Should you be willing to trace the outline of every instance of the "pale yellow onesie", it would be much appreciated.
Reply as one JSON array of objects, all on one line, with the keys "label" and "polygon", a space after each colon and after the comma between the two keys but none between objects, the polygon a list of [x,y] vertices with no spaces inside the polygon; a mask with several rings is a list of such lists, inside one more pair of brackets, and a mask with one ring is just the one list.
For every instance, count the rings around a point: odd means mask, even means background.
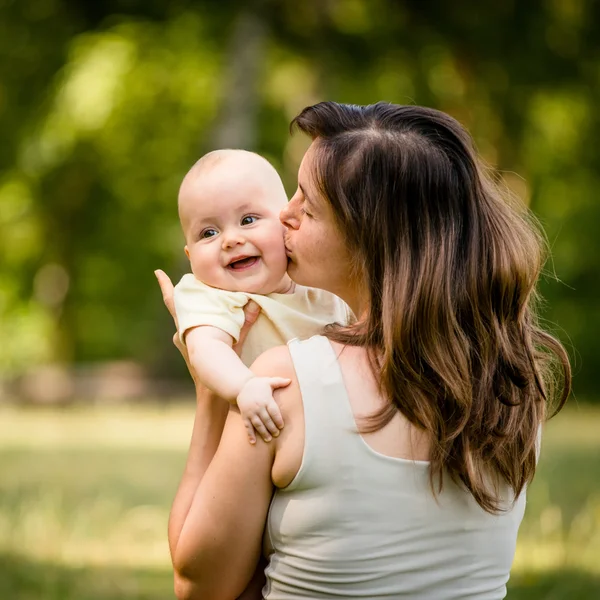
[{"label": "pale yellow onesie", "polygon": [[261,312],[254,326],[250,329],[242,350],[241,360],[248,366],[264,351],[278,345],[284,345],[290,340],[296,338],[304,339],[323,332],[324,327],[331,323],[348,324],[352,314],[348,306],[338,297],[323,290],[296,285],[294,293],[288,294],[273,293],[266,295],[227,291],[211,287],[199,281],[191,274],[186,274],[175,287],[174,298],[181,339],[183,340],[185,332],[191,328],[204,325],[216,327],[229,334],[236,342],[244,322],[243,308],[251,298],[261,307]]}]

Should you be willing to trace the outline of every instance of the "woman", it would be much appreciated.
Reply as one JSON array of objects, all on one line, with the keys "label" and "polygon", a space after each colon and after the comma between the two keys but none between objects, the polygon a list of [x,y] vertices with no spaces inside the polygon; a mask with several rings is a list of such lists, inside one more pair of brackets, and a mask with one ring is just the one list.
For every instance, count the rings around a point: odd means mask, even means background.
[{"label": "woman", "polygon": [[[277,393],[286,426],[274,442],[249,445],[240,415],[201,389],[198,393],[197,413],[186,470],[173,507],[169,534],[178,598],[231,599],[240,594],[251,579],[263,546],[268,561],[264,598],[370,598],[503,599],[525,503],[525,491],[536,470],[538,434],[552,396],[562,408],[570,388],[569,362],[562,346],[537,326],[532,304],[542,259],[540,239],[524,210],[510,207],[476,156],[469,136],[452,117],[431,109],[382,103],[361,107],[324,102],[305,109],[292,123],[314,139],[299,168],[298,190],[281,216],[286,232],[290,276],[296,283],[329,290],[345,300],[358,318],[356,324],[265,352],[251,368],[259,375],[290,377],[292,384]],[[562,367],[562,377],[552,386],[551,357]],[[170,306],[171,283],[161,274],[163,293]]]}]

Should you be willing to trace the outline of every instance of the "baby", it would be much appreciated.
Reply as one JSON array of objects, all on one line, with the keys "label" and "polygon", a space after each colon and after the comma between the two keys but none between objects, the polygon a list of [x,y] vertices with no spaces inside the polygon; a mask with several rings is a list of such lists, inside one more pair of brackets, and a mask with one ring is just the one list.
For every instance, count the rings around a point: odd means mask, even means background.
[{"label": "baby", "polygon": [[[238,406],[251,442],[256,443],[255,430],[267,442],[284,426],[281,414],[273,396],[274,389],[288,385],[288,379],[255,376],[248,367],[263,351],[297,337],[308,337],[322,332],[325,325],[334,322],[348,323],[350,310],[339,298],[328,292],[296,285],[287,274],[287,259],[284,243],[284,228],[279,219],[279,213],[288,201],[281,179],[267,160],[254,153],[240,150],[217,150],[202,157],[185,176],[179,191],[179,215],[186,242],[185,252],[190,261],[192,274],[185,274],[175,288],[174,299],[181,339],[187,346],[190,361],[202,383],[221,397]],[[244,319],[243,307],[251,298],[262,308],[258,319],[249,332],[240,359],[231,347],[237,342]]]}]

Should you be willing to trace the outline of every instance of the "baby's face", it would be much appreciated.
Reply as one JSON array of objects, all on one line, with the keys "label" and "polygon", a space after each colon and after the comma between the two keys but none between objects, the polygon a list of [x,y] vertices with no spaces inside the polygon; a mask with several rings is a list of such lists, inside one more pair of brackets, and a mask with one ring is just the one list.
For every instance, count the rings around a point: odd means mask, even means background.
[{"label": "baby's face", "polygon": [[196,278],[210,286],[231,291],[242,291],[260,294],[288,291],[290,281],[286,274],[287,262],[283,238],[284,228],[279,219],[279,213],[287,202],[284,188],[275,172],[266,173],[263,165],[250,160],[251,164],[234,164],[228,169],[222,166],[197,178],[186,178],[180,189],[179,206],[186,242],[185,250]]}]

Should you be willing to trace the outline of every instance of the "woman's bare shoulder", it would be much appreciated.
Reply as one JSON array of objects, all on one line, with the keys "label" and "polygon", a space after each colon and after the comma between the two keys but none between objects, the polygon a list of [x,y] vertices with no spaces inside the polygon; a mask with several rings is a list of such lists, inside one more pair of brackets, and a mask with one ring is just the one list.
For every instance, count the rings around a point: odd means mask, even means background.
[{"label": "woman's bare shoulder", "polygon": [[262,353],[253,363],[250,368],[255,374],[260,376],[283,377],[287,377],[295,379],[295,373],[292,358],[289,350],[287,346],[281,345],[269,349]]},{"label": "woman's bare shoulder", "polygon": [[277,487],[282,488],[286,486],[294,479],[301,465],[304,445],[304,425],[303,406],[301,393],[291,354],[287,346],[277,346],[266,351],[258,357],[250,368],[257,376],[274,377],[282,377],[290,379],[290,384],[286,387],[280,388],[275,391],[274,397],[280,407],[285,425],[274,442],[275,446],[275,456],[271,474],[272,481]]},{"label": "woman's bare shoulder", "polygon": [[291,354],[287,345],[276,346],[262,353],[253,363],[250,368],[255,375],[262,377],[279,377],[291,379],[290,385],[278,389],[275,394],[275,398],[282,409],[286,408],[288,410],[301,402],[301,398],[298,381]]}]

